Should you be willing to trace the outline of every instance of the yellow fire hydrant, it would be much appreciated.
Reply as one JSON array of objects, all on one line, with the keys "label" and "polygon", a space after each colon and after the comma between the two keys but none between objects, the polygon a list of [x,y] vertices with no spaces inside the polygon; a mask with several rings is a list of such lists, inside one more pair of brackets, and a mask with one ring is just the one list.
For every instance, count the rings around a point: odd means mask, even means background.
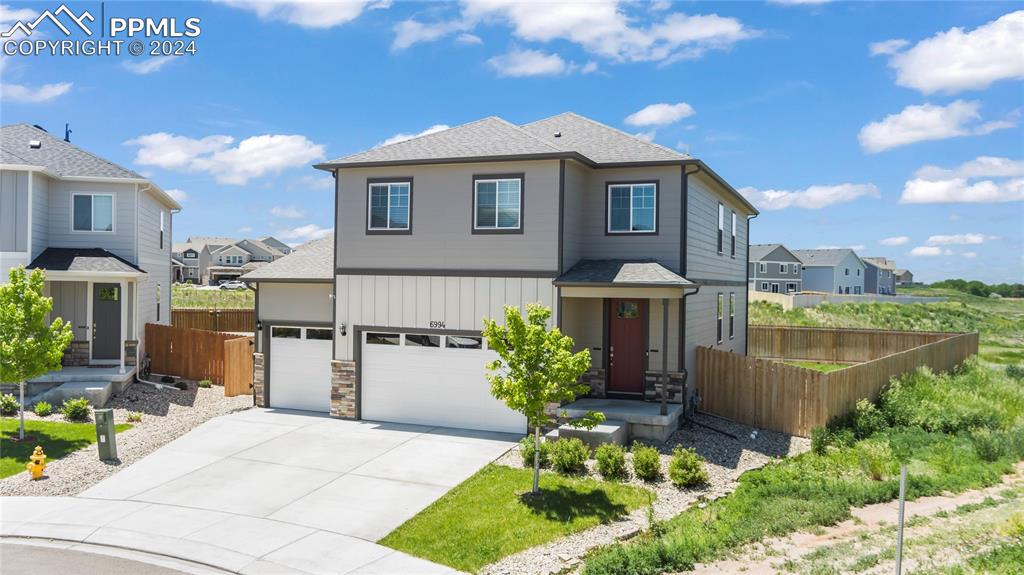
[{"label": "yellow fire hydrant", "polygon": [[30,457],[30,462],[26,464],[26,468],[31,475],[33,480],[38,479],[42,477],[46,467],[46,456],[43,451],[41,446],[36,446],[33,453]]}]

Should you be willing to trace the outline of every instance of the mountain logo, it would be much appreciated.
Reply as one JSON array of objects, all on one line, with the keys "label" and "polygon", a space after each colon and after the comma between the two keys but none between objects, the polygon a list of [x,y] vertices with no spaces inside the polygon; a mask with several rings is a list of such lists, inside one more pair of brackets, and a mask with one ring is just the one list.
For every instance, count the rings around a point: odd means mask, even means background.
[{"label": "mountain logo", "polygon": [[71,36],[72,32],[61,20],[58,16],[63,15],[68,18],[87,35],[92,35],[91,30],[85,25],[85,21],[94,22],[96,18],[87,10],[78,16],[63,3],[55,11],[46,10],[30,22],[16,21],[7,32],[0,32],[0,37],[9,38],[20,32],[26,36],[30,36],[45,20],[49,20],[67,36]]}]

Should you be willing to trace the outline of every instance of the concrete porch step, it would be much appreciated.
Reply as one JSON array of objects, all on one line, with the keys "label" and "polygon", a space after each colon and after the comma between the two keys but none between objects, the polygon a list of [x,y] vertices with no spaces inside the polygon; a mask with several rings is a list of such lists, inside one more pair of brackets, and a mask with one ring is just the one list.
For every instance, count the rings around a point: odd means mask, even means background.
[{"label": "concrete porch step", "polygon": [[591,429],[576,428],[568,425],[563,425],[549,432],[546,436],[547,441],[555,441],[562,438],[578,438],[592,449],[596,449],[600,444],[609,443],[625,446],[627,442],[629,424],[623,421],[607,420]]},{"label": "concrete porch step", "polygon": [[93,407],[104,407],[113,392],[114,383],[110,381],[72,381],[64,383],[32,397],[26,397],[26,405],[30,406],[41,401],[45,401],[58,408],[68,399],[86,398]]},{"label": "concrete porch step", "polygon": [[651,439],[665,442],[677,428],[683,409],[682,404],[667,404],[667,414],[663,415],[660,412],[661,407],[659,403],[631,400],[584,398],[558,408],[572,418],[582,417],[591,411],[604,413],[606,420],[620,421],[628,423],[628,440],[637,439]]}]

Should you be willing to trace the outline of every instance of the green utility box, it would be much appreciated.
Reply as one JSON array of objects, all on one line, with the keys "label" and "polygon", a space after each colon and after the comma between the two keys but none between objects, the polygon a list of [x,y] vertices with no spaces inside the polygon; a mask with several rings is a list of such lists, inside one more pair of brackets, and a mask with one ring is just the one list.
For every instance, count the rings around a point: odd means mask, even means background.
[{"label": "green utility box", "polygon": [[96,425],[98,453],[101,460],[110,460],[117,459],[116,436],[114,418],[114,413],[112,409],[95,409],[94,413]]}]

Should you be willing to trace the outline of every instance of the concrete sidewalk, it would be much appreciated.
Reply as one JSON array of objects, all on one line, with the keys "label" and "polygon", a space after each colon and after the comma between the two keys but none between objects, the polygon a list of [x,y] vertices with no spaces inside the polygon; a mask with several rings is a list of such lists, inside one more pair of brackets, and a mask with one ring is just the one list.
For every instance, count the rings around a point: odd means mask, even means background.
[{"label": "concrete sidewalk", "polygon": [[296,412],[256,409],[214,419],[74,498],[3,498],[0,502],[0,536],[46,538],[133,549],[188,560],[232,572],[248,574],[280,573],[315,574],[454,573],[449,569],[375,544],[379,539],[514,445],[516,437],[502,434],[339,420]]}]

